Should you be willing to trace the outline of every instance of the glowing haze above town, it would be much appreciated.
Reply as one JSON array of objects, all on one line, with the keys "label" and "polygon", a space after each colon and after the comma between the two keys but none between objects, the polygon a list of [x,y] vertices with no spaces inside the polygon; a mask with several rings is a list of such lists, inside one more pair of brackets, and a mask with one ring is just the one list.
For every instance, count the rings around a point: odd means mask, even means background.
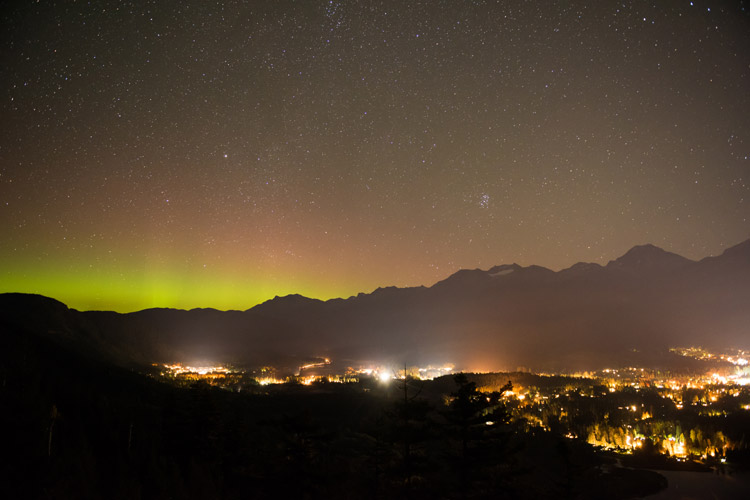
[{"label": "glowing haze above town", "polygon": [[0,292],[40,292],[79,309],[136,310],[151,307],[245,309],[274,296],[295,293],[317,298],[345,297],[382,286],[430,285],[462,268],[485,268],[509,262],[560,269],[581,261],[606,263],[638,244],[651,243],[694,260],[718,253],[750,236],[750,92],[750,23],[745,2],[524,2],[319,1],[189,2],[19,2],[3,9],[0,163]]}]

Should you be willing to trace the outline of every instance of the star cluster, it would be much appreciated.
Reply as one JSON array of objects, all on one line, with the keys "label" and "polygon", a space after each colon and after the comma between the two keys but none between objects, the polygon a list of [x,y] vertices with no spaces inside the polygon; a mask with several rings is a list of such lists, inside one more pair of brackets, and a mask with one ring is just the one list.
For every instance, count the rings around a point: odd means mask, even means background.
[{"label": "star cluster", "polygon": [[605,262],[646,241],[694,259],[712,254],[749,237],[750,117],[750,19],[747,2],[673,1],[592,2],[468,1],[118,1],[24,1],[2,9],[2,76],[0,154],[0,291],[38,292],[61,299],[75,307],[129,310],[152,306],[245,308],[278,294],[297,293],[323,298],[344,296],[386,285],[429,285],[457,270],[514,262],[560,269],[578,261]]}]

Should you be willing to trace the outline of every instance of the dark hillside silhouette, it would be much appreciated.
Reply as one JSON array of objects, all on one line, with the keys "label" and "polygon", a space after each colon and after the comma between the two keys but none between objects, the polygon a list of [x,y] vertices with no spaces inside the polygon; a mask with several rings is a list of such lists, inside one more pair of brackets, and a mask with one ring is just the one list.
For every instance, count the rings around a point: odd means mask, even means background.
[{"label": "dark hillside silhouette", "polygon": [[[530,433],[502,418],[504,404],[496,398],[486,403],[469,383],[457,386],[449,377],[424,392],[367,382],[352,385],[334,384],[313,388],[292,385],[275,387],[256,393],[233,393],[198,382],[189,388],[170,387],[128,370],[114,366],[61,340],[58,332],[39,333],[3,324],[0,336],[0,390],[3,469],[0,474],[4,494],[9,498],[177,498],[181,499],[370,498],[558,498],[566,492],[578,498],[622,498],[663,488],[661,476],[643,471],[626,471],[619,482],[603,476],[591,447],[537,429]],[[454,405],[446,407],[440,394],[440,384],[457,395]],[[497,425],[488,428],[481,410],[490,406]]]}]

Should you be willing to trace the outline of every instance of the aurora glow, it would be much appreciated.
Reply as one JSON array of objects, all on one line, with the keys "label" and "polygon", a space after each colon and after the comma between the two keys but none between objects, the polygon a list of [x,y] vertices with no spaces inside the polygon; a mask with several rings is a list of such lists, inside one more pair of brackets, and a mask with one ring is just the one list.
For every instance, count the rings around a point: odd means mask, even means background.
[{"label": "aurora glow", "polygon": [[635,245],[649,242],[692,259],[712,255],[749,237],[750,153],[750,23],[745,2],[521,2],[346,1],[168,2],[104,0],[100,2],[22,2],[2,9],[3,84],[0,145],[0,292],[30,292],[52,296],[76,308],[129,311],[150,307],[245,309],[274,296],[295,293],[317,298],[345,297],[381,286],[428,286],[460,269],[515,263],[560,269],[581,261],[607,263]]}]

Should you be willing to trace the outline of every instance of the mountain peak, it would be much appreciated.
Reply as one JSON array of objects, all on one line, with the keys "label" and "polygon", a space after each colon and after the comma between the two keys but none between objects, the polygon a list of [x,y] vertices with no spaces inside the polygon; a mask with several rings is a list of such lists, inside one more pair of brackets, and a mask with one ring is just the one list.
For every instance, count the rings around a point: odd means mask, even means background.
[{"label": "mountain peak", "polygon": [[584,262],[577,262],[577,263],[568,268],[562,270],[559,272],[569,274],[578,273],[582,273],[596,271],[602,269],[602,266],[596,263]]},{"label": "mountain peak", "polygon": [[673,269],[684,265],[692,261],[674,253],[670,252],[649,243],[648,244],[635,246],[629,250],[620,258],[610,261],[606,267],[612,269],[630,269],[634,270],[643,269],[653,269],[657,268],[666,269]]},{"label": "mountain peak", "polygon": [[488,270],[487,272],[490,276],[495,277],[510,274],[523,268],[515,263],[512,264],[507,264],[495,266]]},{"label": "mountain peak", "polygon": [[738,244],[726,249],[722,254],[722,256],[734,258],[738,258],[742,257],[750,259],[750,238]]},{"label": "mountain peak", "polygon": [[486,283],[490,278],[487,271],[484,271],[480,269],[461,269],[449,276],[449,277],[434,284],[431,288],[437,290],[446,288],[468,286],[476,286],[482,283]]},{"label": "mountain peak", "polygon": [[38,294],[16,293],[0,293],[0,316],[9,313],[16,314],[20,311],[24,311],[31,316],[43,316],[58,315],[66,313],[69,309],[67,305],[55,299]]},{"label": "mountain peak", "polygon": [[608,263],[607,268],[635,269],[654,268],[658,267],[666,269],[681,266],[692,261],[674,253],[666,251],[652,244],[636,245],[623,255],[617,259]]},{"label": "mountain peak", "polygon": [[304,307],[313,304],[321,303],[324,302],[318,299],[309,298],[299,294],[291,294],[284,296],[276,296],[272,299],[266,301],[247,310],[250,311],[274,312],[288,308],[293,308]]},{"label": "mountain peak", "polygon": [[750,240],[746,240],[738,244],[726,249],[719,255],[706,257],[699,262],[703,265],[714,266],[728,266],[733,267],[735,271],[744,270],[745,272],[750,271]]}]

